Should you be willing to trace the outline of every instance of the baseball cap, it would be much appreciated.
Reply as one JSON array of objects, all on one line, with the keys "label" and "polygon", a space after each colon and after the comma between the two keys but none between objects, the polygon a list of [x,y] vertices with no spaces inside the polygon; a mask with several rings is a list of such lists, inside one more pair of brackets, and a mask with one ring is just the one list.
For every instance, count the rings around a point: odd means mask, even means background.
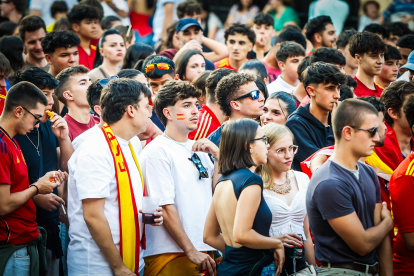
[{"label": "baseball cap", "polygon": [[412,51],[408,57],[407,63],[403,66],[400,68],[404,68],[414,71],[414,51]]},{"label": "baseball cap", "polygon": [[176,27],[176,31],[177,33],[180,31],[184,31],[190,27],[193,26],[197,26],[202,30],[201,26],[197,20],[193,18],[186,18],[179,20],[179,21]]}]

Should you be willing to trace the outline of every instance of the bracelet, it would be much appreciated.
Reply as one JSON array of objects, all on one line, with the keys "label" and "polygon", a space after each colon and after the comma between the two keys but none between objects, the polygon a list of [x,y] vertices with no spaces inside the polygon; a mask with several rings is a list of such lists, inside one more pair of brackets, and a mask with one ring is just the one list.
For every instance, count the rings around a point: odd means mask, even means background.
[{"label": "bracelet", "polygon": [[31,187],[35,187],[37,190],[36,196],[37,195],[39,194],[39,190],[37,186],[35,185],[37,184],[33,184],[29,185],[29,189]]}]

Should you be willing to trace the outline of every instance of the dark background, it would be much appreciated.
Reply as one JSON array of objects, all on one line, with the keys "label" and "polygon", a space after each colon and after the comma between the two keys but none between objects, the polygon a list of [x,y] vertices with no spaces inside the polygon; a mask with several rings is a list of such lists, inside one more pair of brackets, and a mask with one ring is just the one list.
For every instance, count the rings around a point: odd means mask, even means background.
[{"label": "dark background", "polygon": [[[238,0],[204,0],[209,2],[210,10],[214,12],[222,21],[224,23],[227,17],[230,7],[234,4],[240,3]],[[348,17],[344,29],[352,28],[357,29],[358,27],[358,15],[360,4],[360,0],[345,0],[348,4],[350,8],[349,16]],[[308,20],[308,8],[310,4],[314,0],[293,0],[291,5],[296,11],[300,19],[302,28]],[[266,0],[254,0],[254,4],[258,6],[262,9],[268,1]]]}]

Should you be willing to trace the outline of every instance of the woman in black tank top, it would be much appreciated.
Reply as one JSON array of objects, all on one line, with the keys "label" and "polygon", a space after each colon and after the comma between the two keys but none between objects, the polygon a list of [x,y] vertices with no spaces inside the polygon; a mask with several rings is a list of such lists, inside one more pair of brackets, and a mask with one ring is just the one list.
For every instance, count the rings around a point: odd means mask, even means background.
[{"label": "woman in black tank top", "polygon": [[[272,215],[269,208],[264,200],[262,192],[263,184],[261,177],[253,172],[256,167],[267,162],[267,137],[264,136],[264,132],[257,122],[249,119],[241,119],[226,124],[221,135],[220,152],[220,158],[218,162],[219,171],[222,175],[216,185],[213,201],[206,220],[204,231],[204,242],[224,252],[223,259],[217,270],[217,276],[246,275],[260,275],[263,268],[274,261],[277,268],[284,266],[284,252],[282,242],[275,238],[269,237],[269,230],[271,223]],[[223,209],[229,210],[227,214]]]}]

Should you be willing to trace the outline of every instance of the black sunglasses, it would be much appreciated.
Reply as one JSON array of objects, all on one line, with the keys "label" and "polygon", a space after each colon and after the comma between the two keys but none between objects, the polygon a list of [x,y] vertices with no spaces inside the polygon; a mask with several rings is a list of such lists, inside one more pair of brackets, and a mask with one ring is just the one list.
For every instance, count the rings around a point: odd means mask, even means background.
[{"label": "black sunglasses", "polygon": [[368,132],[370,134],[370,138],[373,138],[378,131],[379,133],[379,128],[377,127],[370,129],[364,129],[351,126],[350,127],[354,129],[361,130]]},{"label": "black sunglasses", "polygon": [[41,119],[42,118],[38,119],[40,118],[38,117],[29,111],[29,110],[22,106],[23,109],[32,115],[35,119],[35,124],[33,125],[36,125],[40,123]]},{"label": "black sunglasses", "polygon": [[199,172],[199,180],[201,180],[201,178],[209,178],[208,172],[207,171],[203,165],[199,157],[196,153],[194,153],[191,158],[188,159],[195,165]]},{"label": "black sunglasses", "polygon": [[102,79],[99,81],[98,82],[99,85],[103,88],[108,84],[110,80],[114,79],[118,79],[119,77],[116,75],[110,77],[109,78],[103,79]]},{"label": "black sunglasses", "polygon": [[262,138],[264,142],[267,146],[268,144],[268,137],[267,136],[263,136],[263,137],[253,139],[252,142],[253,142],[257,140],[262,140]]},{"label": "black sunglasses", "polygon": [[[234,101],[249,97],[249,96],[254,100],[255,100],[259,99],[260,93],[260,91],[258,90],[254,90],[252,91],[234,99],[231,101]],[[230,105],[230,103],[227,104]]]}]

